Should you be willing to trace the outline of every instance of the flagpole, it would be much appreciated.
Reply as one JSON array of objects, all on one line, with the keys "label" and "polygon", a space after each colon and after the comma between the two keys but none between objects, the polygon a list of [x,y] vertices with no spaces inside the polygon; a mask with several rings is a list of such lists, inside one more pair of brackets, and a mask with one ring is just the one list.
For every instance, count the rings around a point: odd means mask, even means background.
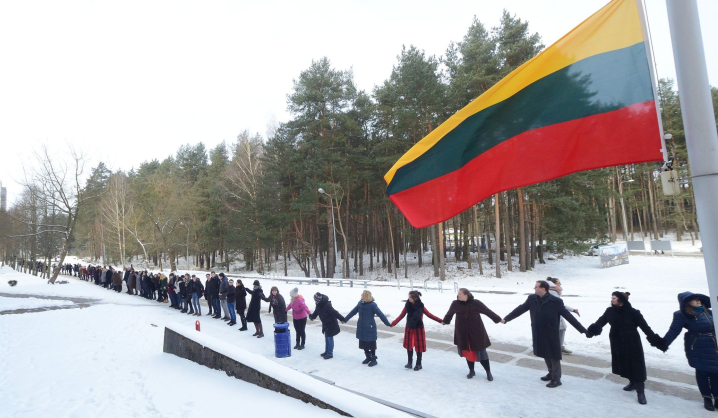
[{"label": "flagpole", "polygon": [[[698,220],[703,247],[704,260],[711,301],[715,305],[718,295],[718,136],[711,96],[696,0],[666,0],[669,23],[676,69],[677,81],[691,171],[691,177],[694,190]],[[718,314],[713,310],[714,320]]]},{"label": "flagpole", "polygon": [[643,35],[644,38],[644,42],[653,92],[657,119],[661,142],[662,146],[661,151],[663,154],[664,161],[668,161],[667,149],[664,136],[663,127],[661,122],[661,110],[659,100],[657,71],[654,65],[654,59],[652,47],[652,42],[648,28],[647,18],[644,5],[643,0],[636,0],[637,7]]}]

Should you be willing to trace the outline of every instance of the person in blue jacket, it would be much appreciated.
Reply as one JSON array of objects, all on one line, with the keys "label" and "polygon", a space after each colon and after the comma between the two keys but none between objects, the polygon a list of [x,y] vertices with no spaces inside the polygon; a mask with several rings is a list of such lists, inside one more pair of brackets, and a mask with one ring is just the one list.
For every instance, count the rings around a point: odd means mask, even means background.
[{"label": "person in blue jacket", "polygon": [[678,295],[680,310],[674,312],[673,321],[668,331],[664,337],[666,350],[677,337],[684,327],[687,331],[684,337],[684,348],[689,365],[695,369],[696,380],[701,394],[704,399],[704,408],[713,412],[718,406],[718,343],[716,339],[713,316],[711,310],[710,298],[706,295],[683,292]]},{"label": "person in blue jacket", "polygon": [[391,324],[379,308],[374,300],[370,291],[364,290],[360,301],[357,305],[345,318],[345,322],[358,313],[359,315],[357,325],[356,337],[359,339],[359,348],[364,350],[366,358],[361,364],[366,364],[370,367],[377,365],[376,347],[377,333],[377,327],[374,316],[377,315],[386,326],[391,327]]}]

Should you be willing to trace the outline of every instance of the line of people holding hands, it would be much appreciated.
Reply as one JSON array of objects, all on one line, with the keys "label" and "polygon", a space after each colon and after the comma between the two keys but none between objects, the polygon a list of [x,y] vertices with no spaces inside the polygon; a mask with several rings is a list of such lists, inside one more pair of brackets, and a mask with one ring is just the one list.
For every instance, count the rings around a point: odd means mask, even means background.
[{"label": "line of people holding hands", "polygon": [[610,326],[609,336],[612,361],[612,372],[628,380],[625,391],[636,391],[639,404],[646,404],[645,383],[647,376],[642,343],[638,328],[644,333],[650,345],[665,352],[685,328],[684,347],[689,365],[694,368],[697,384],[704,401],[704,408],[713,412],[718,406],[718,346],[709,297],[684,291],[678,295],[679,309],[674,312],[672,324],[663,338],[653,332],[640,312],[631,305],[628,292],[613,291],[609,308],[587,329],[573,316],[579,310],[566,307],[560,296],[562,291],[559,279],[552,278],[536,281],[533,294],[502,319],[468,290],[462,287],[443,318],[434,315],[423,305],[420,291],[410,291],[401,313],[390,323],[368,290],[364,290],[357,304],[345,317],[334,308],[328,296],[318,292],[314,294],[315,310],[311,311],[297,288],[290,290],[290,303],[286,304],[276,285],[266,297],[259,281],[255,279],[250,289],[238,279],[236,284],[222,273],[208,272],[204,285],[196,275],[170,275],[165,287],[172,307],[190,315],[202,316],[200,298],[205,297],[209,308],[207,315],[226,321],[229,326],[237,325],[237,314],[241,323],[240,331],[248,330],[247,323],[253,323],[255,330],[253,337],[264,338],[260,313],[262,301],[267,302],[277,324],[286,323],[291,309],[297,350],[305,349],[307,320],[320,320],[325,341],[322,357],[327,360],[334,356],[334,337],[341,332],[339,322],[345,323],[357,315],[356,336],[359,348],[366,354],[362,363],[371,367],[378,365],[376,316],[388,327],[394,327],[406,317],[403,345],[407,352],[407,369],[422,370],[422,355],[427,351],[424,317],[449,326],[454,319],[454,341],[458,355],[464,358],[469,370],[468,379],[475,377],[475,363],[479,362],[485,371],[488,382],[493,380],[487,349],[491,344],[481,315],[485,316],[495,323],[505,324],[528,312],[531,320],[533,354],[544,359],[548,373],[540,378],[549,389],[561,386],[561,353],[571,353],[564,348],[563,337],[567,322],[588,338],[599,336],[606,325]]}]

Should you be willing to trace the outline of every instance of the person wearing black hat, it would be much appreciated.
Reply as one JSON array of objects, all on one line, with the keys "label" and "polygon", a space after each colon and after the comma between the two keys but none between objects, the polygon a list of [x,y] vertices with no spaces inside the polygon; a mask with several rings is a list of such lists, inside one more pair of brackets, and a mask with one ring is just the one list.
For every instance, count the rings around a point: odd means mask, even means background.
[{"label": "person wearing black hat", "polygon": [[636,390],[638,402],[643,405],[647,403],[644,392],[646,377],[646,371],[643,348],[637,328],[640,328],[646,334],[648,342],[655,346],[661,345],[661,338],[654,333],[648,325],[640,312],[631,306],[629,300],[630,292],[612,292],[611,305],[595,323],[589,326],[586,336],[590,338],[601,334],[603,326],[610,324],[609,338],[611,347],[612,365],[612,373],[628,379],[630,383],[622,389],[626,391]]},{"label": "person wearing black hat", "polygon": [[247,312],[246,320],[253,323],[256,331],[252,336],[256,336],[258,338],[264,337],[260,314],[261,306],[261,300],[268,300],[264,295],[259,280],[254,280],[252,289],[245,288],[246,292],[251,295],[251,297]]},{"label": "person wearing black hat", "polygon": [[318,292],[314,295],[314,300],[316,304],[315,310],[309,317],[311,321],[315,320],[318,316],[322,324],[322,332],[325,337],[325,352],[320,354],[325,360],[333,358],[334,340],[333,338],[340,333],[340,329],[338,321],[346,322],[346,319],[338,312],[333,308],[328,296],[322,294]]},{"label": "person wearing black hat", "polygon": [[718,354],[714,323],[709,296],[687,292],[683,292],[678,295],[680,309],[674,312],[672,324],[663,339],[665,343],[663,348],[667,348],[678,336],[685,327],[687,331],[684,336],[684,348],[689,365],[695,369],[696,380],[701,394],[704,399],[704,408],[713,412],[718,406]]},{"label": "person wearing black hat", "polygon": [[[420,298],[423,295],[418,291],[410,291],[404,308],[401,313],[391,324],[392,328],[406,316],[407,318],[403,342],[403,346],[407,351],[408,362],[404,367],[418,371],[422,369],[422,353],[426,351],[426,341],[423,320],[424,315],[441,324],[442,320],[429,312],[424,306]],[[417,357],[416,366],[413,366],[413,352],[416,351]]]}]

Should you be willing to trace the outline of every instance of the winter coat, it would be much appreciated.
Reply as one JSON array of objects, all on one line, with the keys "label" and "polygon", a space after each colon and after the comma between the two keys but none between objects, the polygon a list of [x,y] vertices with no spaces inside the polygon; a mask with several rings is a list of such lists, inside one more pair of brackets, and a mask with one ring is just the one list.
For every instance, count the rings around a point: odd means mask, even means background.
[{"label": "winter coat", "polygon": [[236,288],[232,285],[230,285],[227,290],[227,303],[235,303],[236,301]]},{"label": "winter coat", "polygon": [[123,277],[123,281],[128,282],[129,277],[130,275],[130,271],[125,269]]},{"label": "winter coat", "polygon": [[109,269],[105,271],[104,280],[104,282],[109,284],[110,283],[112,282],[112,277],[113,273],[111,269],[110,271]]},{"label": "winter coat", "polygon": [[377,327],[374,316],[378,316],[387,327],[392,326],[374,301],[368,302],[361,300],[344,319],[345,322],[358,313],[359,314],[357,324],[356,337],[361,341],[367,341],[369,342],[377,340]]},{"label": "winter coat", "polygon": [[184,300],[187,296],[187,285],[183,279],[179,279],[179,293],[180,295]]},{"label": "winter coat", "polygon": [[128,284],[129,288],[134,289],[136,288],[137,277],[136,273],[131,273],[128,280]]},{"label": "winter coat", "polygon": [[[664,337],[667,347],[678,337],[684,327],[687,331],[684,336],[684,348],[689,365],[698,370],[713,373],[718,373],[718,342],[716,341],[715,330],[709,297],[701,294],[694,294],[690,292],[684,292],[678,295],[680,310],[674,312],[672,324]],[[700,314],[689,315],[685,310],[689,302],[698,298],[702,303],[704,310]]]},{"label": "winter coat", "polygon": [[187,285],[187,293],[188,295],[192,295],[193,293],[197,293],[199,297],[203,297],[202,296],[204,292],[204,287],[201,282],[202,281],[197,280],[197,281],[190,280],[188,284]]},{"label": "winter coat", "polygon": [[116,271],[113,275],[112,278],[112,282],[114,286],[121,286],[122,284],[122,276],[120,272]]},{"label": "winter coat", "polygon": [[222,279],[219,285],[219,299],[222,300],[226,300],[226,296],[227,290],[229,286],[228,279],[225,277],[226,278]]},{"label": "winter coat", "polygon": [[258,288],[252,290],[245,288],[246,292],[250,294],[251,297],[246,317],[246,321],[253,323],[261,322],[260,313],[261,305],[261,301],[266,299],[264,296],[261,286],[256,287]]},{"label": "winter coat", "polygon": [[208,292],[210,292],[210,297],[213,299],[219,299],[219,291],[220,281],[219,276],[215,276],[212,278],[210,278],[211,288],[211,292],[209,289]]},{"label": "winter coat", "polygon": [[205,300],[210,301],[211,299],[210,292],[211,294],[211,288],[212,284],[211,283],[211,279],[206,279],[204,286],[205,286],[205,294],[204,296]]},{"label": "winter coat", "polygon": [[646,378],[646,370],[641,337],[637,330],[638,326],[651,340],[657,337],[648,325],[640,312],[632,307],[628,301],[621,306],[612,306],[606,309],[603,315],[593,324],[588,327],[588,336],[599,335],[606,324],[610,324],[609,338],[611,347],[612,363],[612,373],[636,382],[644,382]]},{"label": "winter coat", "polygon": [[237,308],[241,311],[243,311],[247,309],[247,305],[246,300],[247,292],[243,284],[237,287],[236,288]]},{"label": "winter coat", "polygon": [[326,295],[323,295],[319,303],[316,304],[315,311],[309,316],[310,320],[314,320],[318,316],[322,324],[322,333],[329,337],[333,337],[340,333],[340,329],[338,321],[346,322],[346,319],[338,312],[334,308]]},{"label": "winter coat", "polygon": [[405,329],[420,329],[424,328],[423,319],[423,315],[425,314],[430,318],[440,323],[443,321],[429,312],[424,306],[423,302],[418,300],[413,303],[407,301],[404,308],[401,313],[391,324],[392,327],[399,323],[406,315],[407,319]]},{"label": "winter coat", "polygon": [[560,316],[564,317],[569,323],[581,333],[586,333],[585,329],[576,319],[572,314],[567,311],[561,299],[547,293],[543,298],[536,295],[530,295],[524,303],[516,308],[508,315],[503,319],[508,322],[530,310],[534,355],[547,359],[560,360],[562,357],[559,333],[560,323]]},{"label": "winter coat", "polygon": [[287,322],[287,317],[285,300],[281,294],[277,293],[277,296],[271,295],[265,300],[269,303],[269,312],[274,312],[275,323],[279,324]]},{"label": "winter coat", "polygon": [[481,314],[488,316],[495,323],[501,322],[501,318],[478,300],[474,299],[464,302],[457,300],[453,301],[443,320],[444,323],[450,324],[455,314],[456,320],[454,335],[454,343],[461,351],[481,351],[492,345],[485,329]]},{"label": "winter coat", "polygon": [[166,290],[168,282],[168,279],[164,276],[160,278],[159,282],[160,290]]},{"label": "winter coat", "polygon": [[170,296],[171,295],[176,293],[176,285],[175,287],[176,278],[173,276],[169,281],[167,287],[167,292]]},{"label": "winter coat", "polygon": [[286,308],[287,313],[291,308],[292,312],[292,316],[294,320],[300,320],[305,318],[311,314],[311,312],[307,306],[302,296],[298,295]]}]

